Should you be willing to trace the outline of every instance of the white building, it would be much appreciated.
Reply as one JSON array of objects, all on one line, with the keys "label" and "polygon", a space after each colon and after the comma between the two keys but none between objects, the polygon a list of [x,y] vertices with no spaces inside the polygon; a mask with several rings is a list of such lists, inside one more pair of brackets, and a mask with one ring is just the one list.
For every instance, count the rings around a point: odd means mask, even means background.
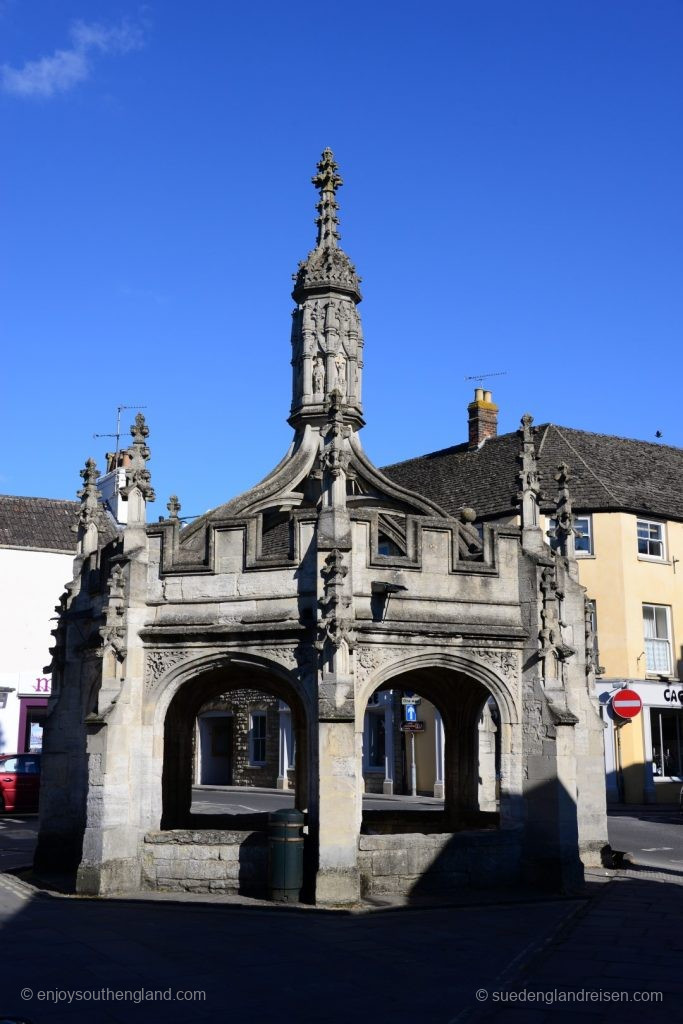
[{"label": "white building", "polygon": [[54,626],[55,607],[67,581],[72,576],[76,537],[72,529],[79,506],[78,502],[0,495],[0,752],[39,751],[42,745],[42,725],[51,688],[51,677],[43,670],[50,661],[51,631]]}]

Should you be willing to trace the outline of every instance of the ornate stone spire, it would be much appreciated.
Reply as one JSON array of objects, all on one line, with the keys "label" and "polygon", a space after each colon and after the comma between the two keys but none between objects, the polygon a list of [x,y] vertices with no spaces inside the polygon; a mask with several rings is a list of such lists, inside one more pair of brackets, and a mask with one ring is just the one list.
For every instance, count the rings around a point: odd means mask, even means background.
[{"label": "ornate stone spire", "polygon": [[519,489],[516,496],[521,509],[521,523],[523,530],[538,526],[539,519],[538,512],[538,504],[540,493],[539,475],[536,456],[534,439],[533,418],[529,413],[525,413],[521,419],[522,450],[518,456],[520,467],[517,475],[519,482]]},{"label": "ornate stone spire", "polygon": [[309,291],[332,288],[350,295],[356,303],[361,300],[360,279],[348,256],[337,244],[340,239],[338,228],[339,221],[336,191],[343,184],[331,149],[326,148],[317,166],[319,171],[311,180],[320,193],[320,198],[317,204],[318,215],[316,222],[318,229],[316,248],[311,251],[306,260],[301,262],[294,277],[295,285],[292,298],[301,303]]},{"label": "ornate stone spire", "polygon": [[560,463],[554,476],[558,486],[558,492],[556,506],[556,523],[554,531],[554,536],[557,542],[557,550],[566,557],[571,558],[575,557],[575,549],[574,538],[575,534],[574,519],[569,484],[570,477],[569,468],[566,463]]},{"label": "ornate stone spire", "polygon": [[82,500],[77,517],[77,521],[73,528],[74,532],[81,530],[87,531],[88,527],[97,522],[99,515],[99,493],[96,482],[100,475],[95,462],[92,458],[87,458],[84,469],[79,472],[84,482],[84,487],[77,492],[77,496]]},{"label": "ornate stone spire", "polygon": [[130,428],[133,439],[133,444],[128,450],[130,462],[126,469],[126,486],[120,490],[124,498],[129,499],[133,490],[137,490],[144,502],[151,502],[155,500],[155,494],[151,484],[151,475],[147,467],[147,462],[150,457],[150,451],[146,443],[149,432],[143,413],[137,412],[134,425]]},{"label": "ornate stone spire", "polygon": [[318,164],[318,173],[311,179],[313,184],[320,192],[321,198],[317,205],[318,217],[316,221],[318,228],[317,248],[327,245],[336,248],[340,236],[337,229],[339,221],[337,214],[339,208],[336,198],[336,191],[343,183],[343,179],[337,174],[338,166],[335,161],[331,150],[328,146],[323,152],[322,157]]},{"label": "ornate stone spire", "polygon": [[297,305],[293,312],[292,337],[293,396],[290,423],[299,430],[307,423],[319,426],[325,422],[331,396],[335,391],[343,408],[343,420],[357,429],[363,425],[361,395],[363,336],[356,305],[361,301],[358,275],[348,256],[339,246],[337,189],[343,184],[332,151],[328,148],[323,153],[312,181],[320,193],[317,221],[318,232],[316,246],[299,266],[292,295]]}]

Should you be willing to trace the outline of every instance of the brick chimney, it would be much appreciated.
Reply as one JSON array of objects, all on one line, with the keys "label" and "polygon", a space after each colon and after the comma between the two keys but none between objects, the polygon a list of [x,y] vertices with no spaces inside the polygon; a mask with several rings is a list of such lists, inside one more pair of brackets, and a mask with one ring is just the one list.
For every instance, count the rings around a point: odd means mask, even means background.
[{"label": "brick chimney", "polygon": [[474,399],[468,407],[469,448],[477,448],[486,440],[497,436],[498,407],[492,400],[492,392],[479,387],[475,389]]}]

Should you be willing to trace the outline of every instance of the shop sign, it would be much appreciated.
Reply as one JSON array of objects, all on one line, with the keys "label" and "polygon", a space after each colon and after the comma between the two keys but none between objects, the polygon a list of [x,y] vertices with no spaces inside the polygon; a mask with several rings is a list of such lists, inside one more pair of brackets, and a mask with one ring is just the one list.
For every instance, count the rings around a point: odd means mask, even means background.
[{"label": "shop sign", "polygon": [[45,697],[50,695],[51,691],[51,677],[28,672],[23,672],[19,674],[19,680],[17,690],[18,696]]},{"label": "shop sign", "polygon": [[663,692],[663,698],[666,703],[679,705],[683,706],[683,689],[676,690],[674,687],[666,687]]}]

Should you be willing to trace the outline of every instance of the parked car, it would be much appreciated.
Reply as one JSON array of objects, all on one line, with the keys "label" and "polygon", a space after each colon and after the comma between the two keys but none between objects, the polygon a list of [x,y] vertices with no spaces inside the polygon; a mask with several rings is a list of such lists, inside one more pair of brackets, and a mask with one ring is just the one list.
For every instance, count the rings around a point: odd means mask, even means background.
[{"label": "parked car", "polygon": [[41,755],[34,753],[25,753],[21,754],[0,754],[0,811],[10,812],[14,811],[33,812],[38,811],[41,763]]}]

